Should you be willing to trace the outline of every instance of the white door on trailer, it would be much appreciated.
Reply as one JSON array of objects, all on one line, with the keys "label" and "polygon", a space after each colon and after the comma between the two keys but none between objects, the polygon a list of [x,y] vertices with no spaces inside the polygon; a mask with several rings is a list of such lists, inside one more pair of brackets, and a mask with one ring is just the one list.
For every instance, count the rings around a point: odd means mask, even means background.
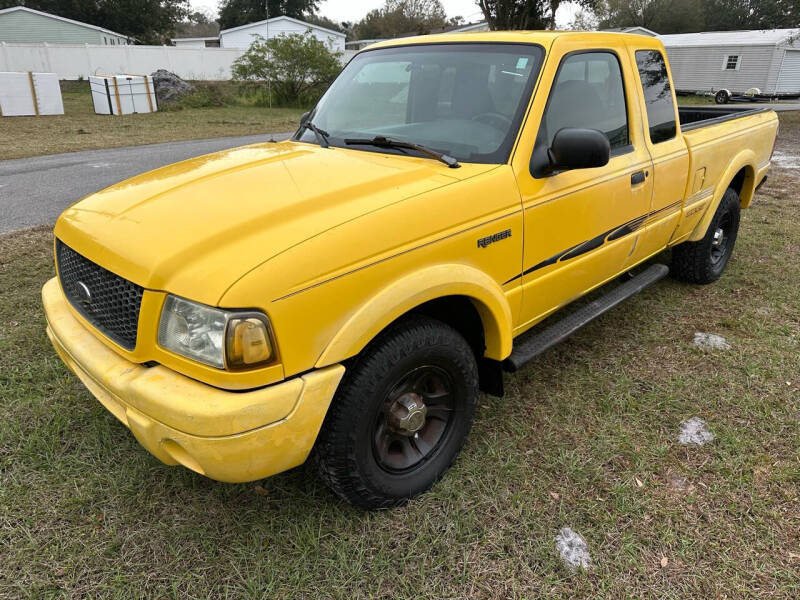
[{"label": "white door on trailer", "polygon": [[786,50],[779,75],[776,87],[776,92],[781,93],[796,93],[800,92],[800,50]]}]

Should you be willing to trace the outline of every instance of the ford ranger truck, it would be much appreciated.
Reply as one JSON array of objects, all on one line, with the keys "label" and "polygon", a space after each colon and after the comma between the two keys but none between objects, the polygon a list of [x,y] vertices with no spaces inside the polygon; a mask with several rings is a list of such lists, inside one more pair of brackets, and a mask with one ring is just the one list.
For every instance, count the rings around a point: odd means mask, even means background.
[{"label": "ford ranger truck", "polygon": [[[429,36],[378,43],[356,54],[288,141],[252,145],[198,157],[146,173],[84,198],[62,213],[54,229],[57,276],[42,288],[48,334],[59,355],[99,401],[158,459],[224,482],[251,482],[297,466],[312,456],[324,481],[344,500],[367,509],[394,507],[430,488],[452,463],[470,431],[479,390],[501,396],[504,370],[514,371],[581,326],[668,273],[689,283],[708,284],[721,276],[733,252],[742,211],[768,171],[778,125],[774,111],[708,107],[678,108],[663,44],[639,35],[553,32],[489,32]],[[547,317],[601,285],[599,298],[536,326]],[[672,247],[670,267],[649,259]]]}]

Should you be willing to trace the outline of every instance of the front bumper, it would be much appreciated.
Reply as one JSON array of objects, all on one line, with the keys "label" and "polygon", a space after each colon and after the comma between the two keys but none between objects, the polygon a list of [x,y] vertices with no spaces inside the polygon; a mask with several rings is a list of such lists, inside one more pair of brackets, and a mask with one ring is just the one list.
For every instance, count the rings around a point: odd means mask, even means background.
[{"label": "front bumper", "polygon": [[247,392],[234,392],[218,389],[188,378],[162,366],[146,367],[126,360],[100,341],[74,316],[56,278],[47,282],[41,291],[47,322],[47,334],[61,358],[100,402],[131,431],[142,446],[167,465],[181,465],[216,480],[228,482],[241,482],[257,480],[302,464],[308,456],[344,370],[343,365],[333,365],[278,384]]}]

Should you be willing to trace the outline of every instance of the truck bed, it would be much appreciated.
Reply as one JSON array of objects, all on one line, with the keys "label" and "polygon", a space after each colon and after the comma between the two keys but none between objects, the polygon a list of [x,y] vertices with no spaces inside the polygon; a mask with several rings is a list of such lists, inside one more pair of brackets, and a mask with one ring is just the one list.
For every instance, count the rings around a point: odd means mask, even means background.
[{"label": "truck bed", "polygon": [[740,118],[746,116],[768,111],[768,108],[758,108],[727,106],[678,106],[681,131],[687,131]]},{"label": "truck bed", "polygon": [[721,195],[720,184],[727,185],[737,173],[728,170],[733,166],[749,164],[749,169],[742,169],[741,192],[740,198],[742,207],[748,206],[752,198],[754,186],[760,183],[755,177],[763,177],[764,168],[768,166],[777,126],[777,115],[768,108],[751,109],[734,107],[679,107],[682,134],[689,153],[689,184],[687,188],[684,211],[690,215],[684,218],[674,236],[672,244],[686,239],[705,213],[702,208],[710,205],[712,199]]}]

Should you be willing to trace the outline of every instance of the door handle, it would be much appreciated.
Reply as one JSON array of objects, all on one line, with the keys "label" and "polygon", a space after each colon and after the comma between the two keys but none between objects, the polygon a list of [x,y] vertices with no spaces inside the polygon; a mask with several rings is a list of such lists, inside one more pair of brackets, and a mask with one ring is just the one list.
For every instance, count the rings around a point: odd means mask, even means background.
[{"label": "door handle", "polygon": [[647,171],[639,171],[631,174],[631,185],[636,185],[644,183],[646,178],[650,173]]}]

